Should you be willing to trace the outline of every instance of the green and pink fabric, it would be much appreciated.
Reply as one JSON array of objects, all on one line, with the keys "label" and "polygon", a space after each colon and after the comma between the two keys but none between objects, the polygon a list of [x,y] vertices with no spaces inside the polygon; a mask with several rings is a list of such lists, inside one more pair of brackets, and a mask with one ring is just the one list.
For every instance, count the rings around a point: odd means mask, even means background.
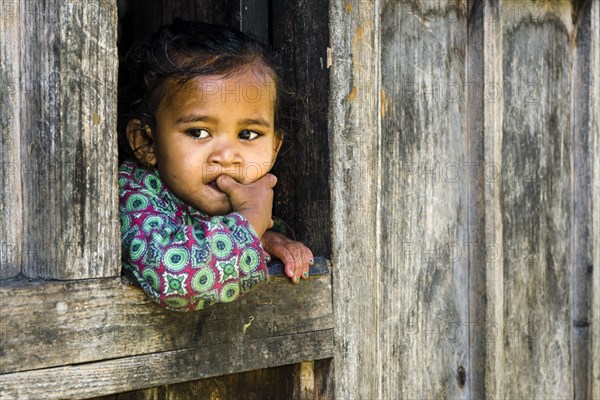
[{"label": "green and pink fabric", "polygon": [[264,251],[259,238],[246,218],[236,212],[223,216],[210,216],[186,204],[172,193],[162,182],[156,169],[139,166],[135,161],[128,160],[121,165],[119,171],[119,189],[122,241],[122,261],[124,271],[132,276],[148,295],[161,306],[175,311],[190,311],[204,309],[216,303],[233,301],[243,294],[267,282],[268,274]]}]

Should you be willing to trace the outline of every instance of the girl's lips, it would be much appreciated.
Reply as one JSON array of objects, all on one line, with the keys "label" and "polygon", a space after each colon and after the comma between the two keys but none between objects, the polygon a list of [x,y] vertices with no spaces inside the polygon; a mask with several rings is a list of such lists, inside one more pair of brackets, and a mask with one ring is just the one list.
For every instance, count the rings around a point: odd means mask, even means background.
[{"label": "girl's lips", "polygon": [[216,179],[213,180],[207,184],[209,186],[214,189],[218,191],[220,191],[216,182]]}]

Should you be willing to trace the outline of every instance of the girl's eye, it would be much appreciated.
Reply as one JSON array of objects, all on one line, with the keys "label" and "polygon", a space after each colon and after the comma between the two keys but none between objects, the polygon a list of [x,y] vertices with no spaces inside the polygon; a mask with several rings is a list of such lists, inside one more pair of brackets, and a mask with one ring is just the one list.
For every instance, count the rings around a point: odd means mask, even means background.
[{"label": "girl's eye", "polygon": [[186,133],[194,139],[204,139],[209,138],[210,134],[207,130],[203,129],[197,129],[193,128],[195,129],[190,129],[186,130]]},{"label": "girl's eye", "polygon": [[239,138],[243,140],[246,140],[251,141],[256,139],[261,136],[261,134],[254,131],[248,130],[244,130],[239,133]]}]

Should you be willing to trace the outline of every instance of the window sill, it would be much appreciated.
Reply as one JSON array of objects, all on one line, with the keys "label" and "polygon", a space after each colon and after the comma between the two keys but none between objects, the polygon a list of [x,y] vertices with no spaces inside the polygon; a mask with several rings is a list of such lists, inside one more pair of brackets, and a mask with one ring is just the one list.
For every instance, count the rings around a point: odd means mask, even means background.
[{"label": "window sill", "polygon": [[313,276],[297,285],[292,285],[287,277],[274,276],[264,288],[248,294],[236,302],[223,304],[196,313],[175,313],[158,307],[138,288],[127,284],[120,278],[95,279],[76,281],[19,282],[13,285],[4,281],[0,289],[3,353],[0,374],[0,398],[61,398],[98,396],[172,383],[332,357],[333,353],[333,320],[331,274]]}]

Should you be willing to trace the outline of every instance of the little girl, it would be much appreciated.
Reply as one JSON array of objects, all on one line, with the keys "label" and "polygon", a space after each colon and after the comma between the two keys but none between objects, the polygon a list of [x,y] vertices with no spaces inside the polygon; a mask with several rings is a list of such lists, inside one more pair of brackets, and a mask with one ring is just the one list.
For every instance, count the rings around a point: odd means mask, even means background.
[{"label": "little girl", "polygon": [[282,222],[272,220],[273,189],[278,179],[269,173],[283,141],[280,117],[281,83],[273,58],[265,46],[234,29],[209,24],[176,20],[172,25],[161,28],[151,43],[134,46],[127,59],[131,74],[120,101],[120,154],[126,158],[119,169],[119,188],[122,234],[123,270],[131,275],[152,299],[165,308],[181,311],[200,310],[219,302],[228,302],[268,281],[267,262],[271,255],[280,258],[285,266],[286,275],[295,283],[308,278],[308,268],[314,258],[309,248],[275,231]]}]

